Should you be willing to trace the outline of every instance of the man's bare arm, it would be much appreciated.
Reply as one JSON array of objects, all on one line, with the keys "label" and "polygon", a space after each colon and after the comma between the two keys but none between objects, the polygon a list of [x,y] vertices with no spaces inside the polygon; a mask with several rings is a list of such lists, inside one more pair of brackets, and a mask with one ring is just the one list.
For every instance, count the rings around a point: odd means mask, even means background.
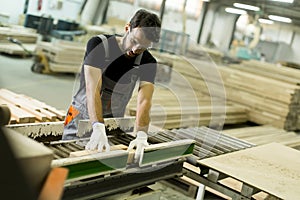
[{"label": "man's bare arm", "polygon": [[100,95],[100,91],[102,84],[102,73],[101,69],[87,65],[84,65],[84,66],[86,89],[87,107],[89,116],[91,123],[96,122],[104,122],[102,108],[102,103]]},{"label": "man's bare arm", "polygon": [[152,104],[152,98],[154,90],[154,86],[152,83],[148,82],[141,82],[138,93],[137,99],[137,103],[136,122],[136,132],[139,131],[149,132],[148,131],[150,120],[150,112]]}]

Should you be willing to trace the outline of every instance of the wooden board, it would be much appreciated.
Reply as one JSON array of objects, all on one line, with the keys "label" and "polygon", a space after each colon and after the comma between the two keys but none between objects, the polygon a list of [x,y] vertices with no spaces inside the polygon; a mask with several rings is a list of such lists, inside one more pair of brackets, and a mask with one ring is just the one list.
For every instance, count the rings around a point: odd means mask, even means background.
[{"label": "wooden board", "polygon": [[257,145],[261,145],[274,142],[278,143],[294,148],[299,148],[300,146],[300,134],[291,131],[287,131],[276,127],[266,125],[264,126],[247,127],[241,128],[223,130],[222,133],[244,140]]},{"label": "wooden board", "polygon": [[51,42],[38,42],[36,46],[36,52],[41,52],[46,55],[50,62],[62,65],[73,65],[76,67],[80,66],[82,61],[84,57],[85,49],[85,44],[83,43],[66,41],[58,40],[54,40]]},{"label": "wooden board", "polygon": [[[98,150],[80,150],[82,151],[78,151],[72,152],[70,153],[69,157],[77,157],[89,155],[99,153]],[[127,150],[128,147],[122,144],[118,145],[114,145],[110,147],[110,151],[119,150]]]},{"label": "wooden board", "polygon": [[262,190],[277,197],[284,199],[298,199],[300,195],[300,190],[299,186],[300,180],[300,152],[296,150],[277,143],[268,144],[243,150],[198,161],[199,164],[207,166],[210,168],[230,176],[238,180]]},{"label": "wooden board", "polygon": [[39,195],[38,200],[56,200],[61,199],[63,193],[64,187],[64,183],[67,177],[68,171],[66,168],[53,168],[49,173],[42,187],[41,191]]},{"label": "wooden board", "polygon": [[13,118],[11,118],[17,121],[10,120],[10,124],[11,124],[15,122],[18,123],[26,123],[41,122],[52,121],[50,122],[60,121],[64,120],[65,114],[64,112],[60,111],[55,108],[37,100],[22,94],[18,94],[6,89],[1,89],[0,87],[0,105],[6,105],[10,108],[11,114]]}]

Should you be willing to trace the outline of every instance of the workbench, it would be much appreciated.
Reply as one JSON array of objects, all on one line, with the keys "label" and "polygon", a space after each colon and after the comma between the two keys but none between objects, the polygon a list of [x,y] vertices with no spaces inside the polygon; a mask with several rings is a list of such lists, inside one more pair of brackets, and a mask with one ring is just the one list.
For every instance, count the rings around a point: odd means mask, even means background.
[{"label": "workbench", "polygon": [[[234,199],[249,199],[259,192],[264,192],[268,194],[268,198],[275,199],[288,199],[292,200],[299,199],[300,195],[300,152],[296,150],[277,143],[272,143],[264,145],[250,148],[201,160],[197,160],[200,171],[199,173],[185,169],[186,176],[198,181],[204,185],[214,189]],[[243,183],[240,191],[236,191],[220,183],[228,177]]]}]

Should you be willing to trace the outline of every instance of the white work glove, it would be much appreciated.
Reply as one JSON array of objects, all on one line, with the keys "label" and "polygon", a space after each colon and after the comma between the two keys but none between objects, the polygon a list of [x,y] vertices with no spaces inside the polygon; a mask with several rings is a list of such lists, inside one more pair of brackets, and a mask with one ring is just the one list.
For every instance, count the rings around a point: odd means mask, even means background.
[{"label": "white work glove", "polygon": [[97,122],[93,124],[93,131],[91,135],[90,139],[85,148],[87,150],[93,150],[97,148],[98,145],[98,151],[102,152],[104,147],[106,152],[110,151],[110,146],[108,143],[107,134],[106,136],[105,126],[103,123]]},{"label": "white work glove", "polygon": [[144,148],[150,145],[148,143],[147,141],[148,137],[146,133],[142,131],[138,131],[137,134],[136,139],[130,142],[128,149],[128,151],[134,149],[132,148],[136,147],[136,149],[134,157],[134,161],[135,163],[138,162],[140,164],[142,160],[144,152]]}]

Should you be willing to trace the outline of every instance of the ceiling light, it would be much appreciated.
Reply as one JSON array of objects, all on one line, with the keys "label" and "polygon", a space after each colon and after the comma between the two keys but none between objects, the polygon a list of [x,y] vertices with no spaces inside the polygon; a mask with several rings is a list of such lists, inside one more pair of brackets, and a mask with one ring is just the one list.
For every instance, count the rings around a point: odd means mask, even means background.
[{"label": "ceiling light", "polygon": [[260,18],[257,20],[261,23],[266,24],[273,24],[274,22],[274,21],[266,19]]},{"label": "ceiling light", "polygon": [[273,15],[269,15],[268,18],[272,20],[277,21],[288,23],[291,23],[292,21],[290,18],[284,17]]},{"label": "ceiling light", "polygon": [[269,1],[274,1],[286,3],[293,3],[295,1],[293,0],[271,0]]},{"label": "ceiling light", "polygon": [[228,7],[224,9],[226,10],[225,11],[229,13],[235,14],[239,14],[242,15],[248,13],[244,10],[238,9]]},{"label": "ceiling light", "polygon": [[258,11],[260,10],[260,8],[255,6],[244,4],[238,3],[234,3],[233,6],[240,8],[249,10]]}]

